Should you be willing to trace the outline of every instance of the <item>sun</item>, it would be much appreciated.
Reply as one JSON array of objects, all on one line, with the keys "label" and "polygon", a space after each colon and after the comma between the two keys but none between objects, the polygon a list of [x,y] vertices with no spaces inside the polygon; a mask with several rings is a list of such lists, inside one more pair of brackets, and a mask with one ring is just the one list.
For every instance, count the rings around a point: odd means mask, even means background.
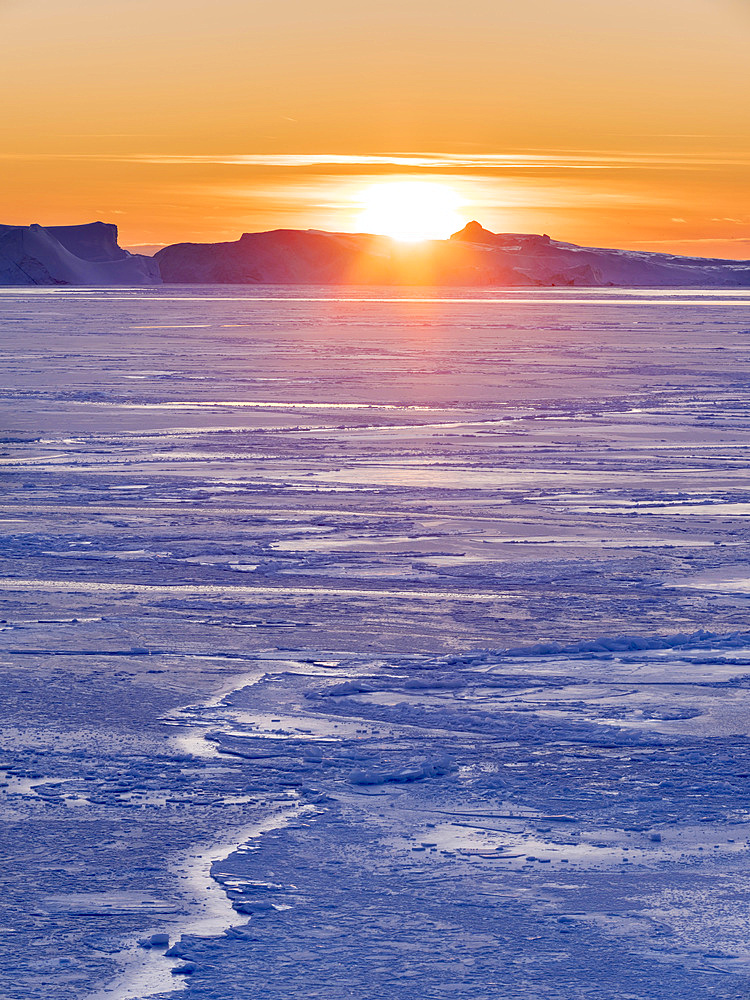
[{"label": "sun", "polygon": [[383,235],[402,241],[412,242],[433,239],[444,239],[463,227],[465,221],[457,210],[464,204],[457,192],[447,184],[430,181],[404,180],[375,183],[363,191],[359,199],[363,209],[356,222],[360,231]]}]

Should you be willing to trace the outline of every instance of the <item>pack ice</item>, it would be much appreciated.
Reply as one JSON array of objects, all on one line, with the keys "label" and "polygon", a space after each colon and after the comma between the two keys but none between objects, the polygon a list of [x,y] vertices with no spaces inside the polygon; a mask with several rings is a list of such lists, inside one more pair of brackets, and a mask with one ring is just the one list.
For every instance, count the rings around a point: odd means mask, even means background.
[{"label": "pack ice", "polygon": [[568,289],[436,292],[384,289],[163,286],[137,289],[5,288],[0,291],[3,376],[0,392],[0,995],[4,1000],[375,1000],[746,1000],[750,995],[750,290],[640,291]]}]

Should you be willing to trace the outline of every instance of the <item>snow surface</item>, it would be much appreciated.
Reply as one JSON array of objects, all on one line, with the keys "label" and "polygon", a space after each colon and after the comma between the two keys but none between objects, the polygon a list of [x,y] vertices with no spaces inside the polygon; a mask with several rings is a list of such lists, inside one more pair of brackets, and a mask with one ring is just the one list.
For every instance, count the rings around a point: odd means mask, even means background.
[{"label": "snow surface", "polygon": [[0,995],[6,1000],[381,998],[739,1000],[750,993],[750,627],[748,623],[750,292],[462,292],[453,298],[370,289],[351,299],[318,289],[159,288],[134,290],[11,289],[0,292],[4,357],[0,583],[4,718],[0,750],[0,848],[4,906],[0,926]]}]

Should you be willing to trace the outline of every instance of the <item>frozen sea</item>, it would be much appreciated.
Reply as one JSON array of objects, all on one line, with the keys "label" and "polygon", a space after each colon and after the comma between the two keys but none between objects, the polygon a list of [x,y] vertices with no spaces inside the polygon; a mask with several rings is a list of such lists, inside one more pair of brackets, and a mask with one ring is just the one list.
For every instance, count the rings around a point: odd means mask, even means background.
[{"label": "frozen sea", "polygon": [[0,622],[3,716],[0,750],[0,996],[5,1000],[589,1000],[745,1000],[750,987],[750,291],[580,290],[448,292],[166,286],[139,290],[7,289],[0,291],[2,452]]}]

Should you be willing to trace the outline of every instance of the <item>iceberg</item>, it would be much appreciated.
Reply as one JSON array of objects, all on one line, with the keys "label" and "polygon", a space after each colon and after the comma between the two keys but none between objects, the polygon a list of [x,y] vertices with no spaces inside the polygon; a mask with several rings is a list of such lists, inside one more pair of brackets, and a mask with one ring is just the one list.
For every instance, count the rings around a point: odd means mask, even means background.
[{"label": "iceberg", "polygon": [[119,246],[117,225],[101,222],[80,225],[56,227],[0,225],[0,286],[49,285],[99,286],[148,286],[161,284],[159,268],[153,258],[132,254]]},{"label": "iceberg", "polygon": [[663,287],[750,286],[750,262],[711,258],[689,257],[672,254],[627,250],[583,247],[575,244],[552,240],[548,235],[496,234],[490,232],[474,221],[449,239],[483,247],[487,251],[515,261],[515,269],[529,278],[530,284],[546,286],[568,285],[586,287],[618,286],[623,287]]},{"label": "iceberg", "polygon": [[287,230],[243,234],[238,241],[217,243],[182,243],[163,248],[155,256],[164,282],[212,284],[416,285],[496,287],[727,287],[750,286],[750,261],[695,258],[670,254],[584,247],[551,239],[547,234],[494,234],[474,220],[449,239],[407,243],[376,235]]},{"label": "iceberg", "polygon": [[280,230],[244,234],[236,241],[216,243],[182,243],[165,247],[153,257],[133,254],[119,246],[117,226],[102,222],[62,227],[0,226],[0,285],[151,286],[163,283],[213,284],[483,287],[750,287],[750,261],[686,257],[672,254],[586,247],[554,240],[549,235],[493,233],[474,220],[448,239],[405,243],[384,236],[307,230]]}]

